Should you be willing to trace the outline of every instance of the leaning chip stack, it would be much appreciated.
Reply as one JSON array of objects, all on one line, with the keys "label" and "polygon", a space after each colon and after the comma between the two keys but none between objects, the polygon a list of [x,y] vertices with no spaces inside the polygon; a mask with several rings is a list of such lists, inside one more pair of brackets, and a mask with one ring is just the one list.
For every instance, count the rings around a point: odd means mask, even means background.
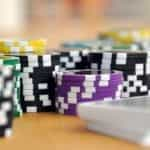
[{"label": "leaning chip stack", "polygon": [[12,127],[13,113],[13,100],[14,84],[13,75],[13,71],[11,67],[1,66],[0,67],[0,137],[9,137],[11,135],[12,131]]},{"label": "leaning chip stack", "polygon": [[75,51],[71,52],[59,52],[51,54],[47,54],[41,55],[43,56],[33,54],[21,56],[18,57],[20,57],[22,72],[22,83],[21,81],[22,89],[22,94],[21,98],[22,106],[24,112],[40,112],[51,111],[55,111],[55,86],[56,88],[55,75],[56,73],[61,70],[72,69],[82,69],[85,67],[87,67],[88,55],[87,51],[79,52],[81,51]]},{"label": "leaning chip stack", "polygon": [[87,70],[69,70],[71,71],[58,72],[57,75],[57,85],[56,92],[57,96],[56,100],[56,104],[58,111],[59,112],[63,114],[74,115],[76,115],[77,111],[77,107],[80,102],[94,101],[99,100],[106,100],[119,99],[121,94],[122,88],[123,77],[121,72],[115,71],[109,72]]},{"label": "leaning chip stack", "polygon": [[130,97],[137,96],[150,95],[150,53],[148,52],[142,52],[116,51],[111,51],[109,52],[91,52],[90,56],[89,60],[90,58],[91,69],[96,69],[119,70],[123,72],[124,79],[123,88],[122,97]]},{"label": "leaning chip stack", "polygon": [[5,66],[9,66],[13,68],[14,84],[15,84],[14,87],[14,89],[15,87],[13,96],[14,110],[14,116],[18,117],[21,116],[22,116],[22,110],[20,102],[21,100],[21,96],[20,98],[21,92],[20,94],[21,90],[20,82],[21,76],[21,67],[19,58],[10,56],[0,56],[0,65]]},{"label": "leaning chip stack", "polygon": [[19,54],[21,55],[30,53],[39,54],[39,55],[45,53],[46,45],[46,40],[41,39],[37,40],[14,40],[0,39],[0,52],[6,54]]}]

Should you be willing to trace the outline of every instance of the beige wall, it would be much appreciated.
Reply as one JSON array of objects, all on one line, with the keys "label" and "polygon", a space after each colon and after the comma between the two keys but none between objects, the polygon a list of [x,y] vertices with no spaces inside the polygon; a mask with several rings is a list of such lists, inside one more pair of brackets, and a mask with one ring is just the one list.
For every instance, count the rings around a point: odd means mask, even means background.
[{"label": "beige wall", "polygon": [[23,26],[24,16],[24,0],[0,0],[0,26],[1,30],[3,29],[8,31],[9,30],[18,30]]}]

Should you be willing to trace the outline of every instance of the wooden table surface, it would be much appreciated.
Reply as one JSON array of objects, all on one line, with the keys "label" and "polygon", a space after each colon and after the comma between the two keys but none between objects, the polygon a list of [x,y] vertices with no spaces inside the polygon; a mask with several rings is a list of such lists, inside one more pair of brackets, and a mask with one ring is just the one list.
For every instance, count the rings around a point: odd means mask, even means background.
[{"label": "wooden table surface", "polygon": [[39,114],[26,114],[21,118],[19,118],[15,119],[14,124],[14,132],[13,136],[8,139],[1,139],[0,142],[0,149],[3,150],[136,150],[143,149],[143,148],[135,144],[122,140],[115,138],[110,137],[100,134],[95,133],[87,130],[86,128],[86,124],[78,118],[77,117],[58,115],[59,114],[46,113],[43,113]]},{"label": "wooden table surface", "polygon": [[[79,118],[54,114],[43,113],[41,114],[26,114],[21,118],[16,118],[14,122],[14,133],[12,137],[8,139],[0,139],[0,150],[134,150],[143,149],[143,147],[138,146],[138,145],[114,138],[91,132],[86,129],[85,123],[80,120]],[[58,20],[60,21],[56,21],[56,24],[49,22],[44,23],[44,21],[38,22],[40,21],[35,21],[31,23],[26,29],[20,32],[14,33],[1,32],[1,36],[4,37],[12,38],[16,37],[21,38],[35,38],[44,37],[48,39],[48,47],[51,48],[58,47],[59,44],[64,41],[77,39],[81,40],[86,39],[90,39],[95,38],[98,32],[103,29],[107,29],[110,24],[106,26],[100,21],[94,20],[89,20],[82,22],[75,21],[71,22]]]}]

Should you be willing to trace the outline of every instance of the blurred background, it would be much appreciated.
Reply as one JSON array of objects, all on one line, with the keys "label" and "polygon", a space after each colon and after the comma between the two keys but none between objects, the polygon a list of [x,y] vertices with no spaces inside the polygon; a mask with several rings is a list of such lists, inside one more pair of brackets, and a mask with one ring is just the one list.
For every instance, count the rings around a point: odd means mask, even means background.
[{"label": "blurred background", "polygon": [[1,37],[12,38],[48,38],[48,46],[52,48],[57,47],[61,43],[68,40],[75,40],[90,39],[95,38],[98,33],[103,30],[119,28],[129,28],[148,27],[150,22],[150,0],[0,0],[0,32]]}]

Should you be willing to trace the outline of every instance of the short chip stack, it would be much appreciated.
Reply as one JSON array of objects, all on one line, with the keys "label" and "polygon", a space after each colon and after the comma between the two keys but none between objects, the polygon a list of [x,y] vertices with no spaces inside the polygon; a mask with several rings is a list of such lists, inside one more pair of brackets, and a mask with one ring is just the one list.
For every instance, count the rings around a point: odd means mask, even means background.
[{"label": "short chip stack", "polygon": [[43,54],[45,52],[46,46],[46,40],[41,39],[37,40],[14,40],[0,39],[0,51],[1,53],[10,54],[22,54],[20,55],[31,53],[39,54]]},{"label": "short chip stack", "polygon": [[150,60],[150,54],[147,52],[141,52],[117,51],[112,51],[110,52],[92,52],[90,55],[91,68],[93,69],[97,69],[118,70],[123,71],[124,78],[123,89],[122,97],[128,97],[137,96],[150,95],[150,63],[149,58]]},{"label": "short chip stack", "polygon": [[21,91],[20,81],[21,77],[21,67],[19,58],[15,57],[4,56],[0,56],[0,65],[4,66],[8,66],[13,68],[14,82],[15,86],[13,87],[15,88],[14,93],[13,99],[14,105],[14,116],[19,116],[17,117],[22,116],[22,109],[20,103],[21,99],[20,95],[22,94],[20,93]]},{"label": "short chip stack", "polygon": [[57,95],[56,106],[57,106],[58,112],[65,114],[74,115],[76,115],[76,111],[77,107],[80,102],[84,102],[98,100],[111,100],[115,98],[119,99],[121,95],[123,78],[122,73],[117,71],[107,72],[94,71],[94,72],[90,70],[69,70],[71,71],[58,72],[57,75],[57,87],[56,91]]},{"label": "short chip stack", "polygon": [[12,68],[8,67],[0,66],[0,137],[7,137],[11,135],[12,131],[12,127],[13,111],[13,99],[14,85],[13,76],[13,72]]}]

